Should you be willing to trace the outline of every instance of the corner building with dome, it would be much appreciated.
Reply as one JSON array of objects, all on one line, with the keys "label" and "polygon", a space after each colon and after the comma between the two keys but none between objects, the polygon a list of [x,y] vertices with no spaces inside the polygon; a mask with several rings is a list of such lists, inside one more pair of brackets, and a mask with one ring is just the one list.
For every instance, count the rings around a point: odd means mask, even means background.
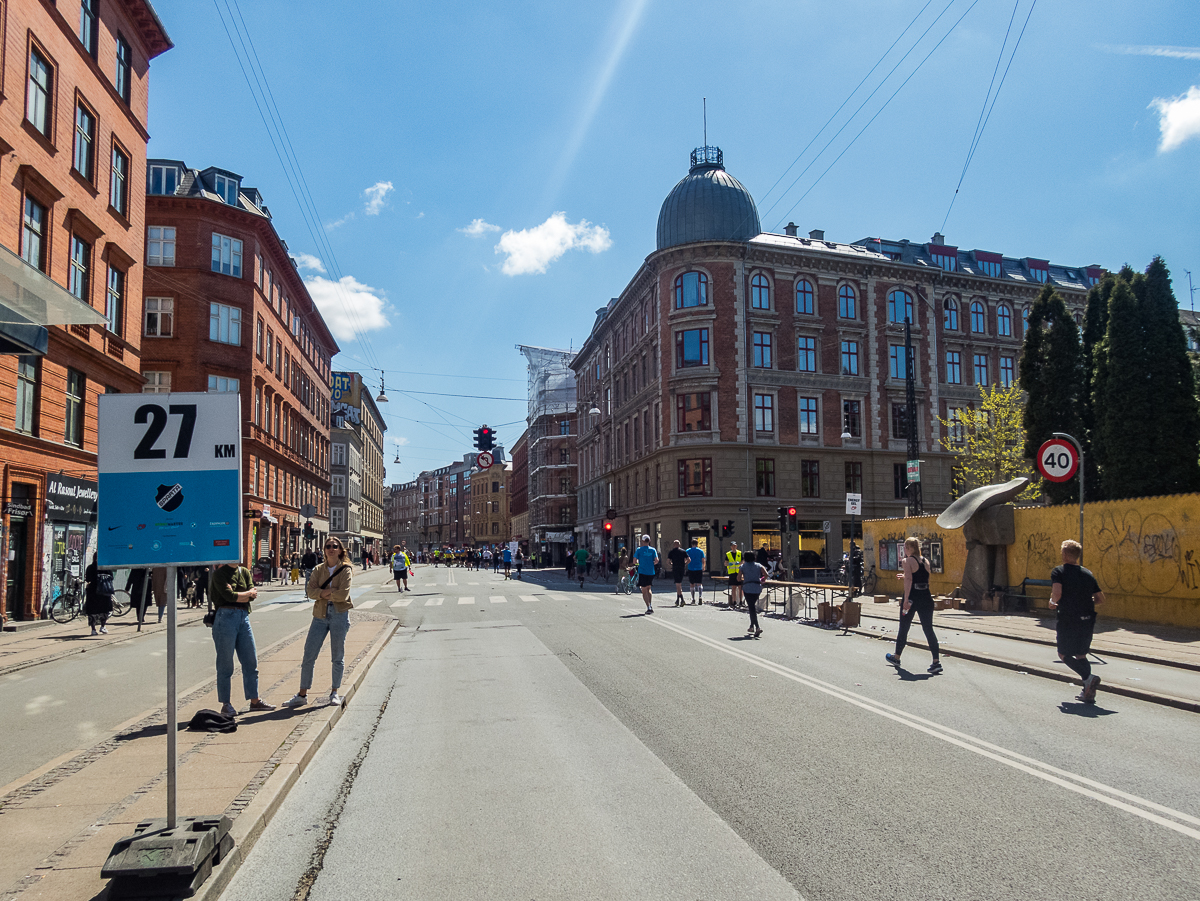
[{"label": "corner building with dome", "polygon": [[[725,168],[720,149],[706,146],[692,152],[690,170],[661,204],[656,246],[620,294],[598,310],[592,331],[573,360],[579,401],[577,542],[595,554],[633,548],[645,533],[664,554],[674,539],[698,538],[713,572],[723,571],[720,552],[733,539],[741,547],[780,549],[778,507],[796,506],[801,546],[835,568],[849,544],[852,517],[846,514],[846,493],[862,494],[862,519],[902,516],[906,509],[908,432],[904,320],[910,317],[924,512],[938,513],[949,504],[953,459],[940,443],[949,430],[938,421],[978,402],[978,385],[1009,384],[1016,379],[1027,311],[1046,282],[1053,283],[1081,323],[1088,289],[1104,275],[1100,266],[1061,266],[1045,260],[955,247],[936,234],[926,243],[870,237],[848,244],[827,240],[819,229],[802,238],[792,223],[780,234],[763,232],[753,196]],[[721,541],[712,521],[733,524],[733,534]],[[887,568],[887,561],[869,559],[867,568]]]}]

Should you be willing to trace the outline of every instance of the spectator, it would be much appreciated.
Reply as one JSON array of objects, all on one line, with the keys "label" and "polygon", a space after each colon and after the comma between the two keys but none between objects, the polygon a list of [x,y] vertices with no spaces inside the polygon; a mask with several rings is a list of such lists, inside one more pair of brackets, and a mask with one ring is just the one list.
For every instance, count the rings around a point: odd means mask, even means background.
[{"label": "spectator", "polygon": [[217,690],[222,714],[235,717],[239,711],[231,704],[231,684],[235,652],[241,667],[244,695],[250,702],[250,711],[263,711],[275,709],[259,697],[258,663],[254,638],[249,619],[252,601],[258,596],[248,569],[231,564],[221,564],[215,568],[210,579],[209,590],[216,611],[212,631],[216,654]]},{"label": "spectator", "polygon": [[327,633],[331,644],[332,682],[329,705],[340,706],[343,698],[338,693],[344,671],[344,645],[350,624],[348,614],[353,605],[350,599],[352,567],[345,562],[345,551],[339,539],[331,536],[324,545],[324,561],[314,571],[306,584],[306,595],[315,601],[302,661],[300,687],[296,695],[283,705],[290,708],[302,707],[307,701],[307,694],[312,685],[315,663]]},{"label": "spectator", "polygon": [[92,635],[107,634],[107,620],[112,611],[114,590],[112,573],[98,571],[97,555],[94,551],[91,563],[85,568],[85,588],[84,611],[87,615]]}]

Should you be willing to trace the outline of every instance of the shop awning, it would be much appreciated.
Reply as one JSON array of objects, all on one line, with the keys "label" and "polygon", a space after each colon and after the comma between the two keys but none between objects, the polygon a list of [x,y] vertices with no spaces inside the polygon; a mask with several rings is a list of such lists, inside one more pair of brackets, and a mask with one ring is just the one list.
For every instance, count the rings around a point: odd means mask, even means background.
[{"label": "shop awning", "polygon": [[276,524],[280,521],[277,518],[270,514],[266,514],[261,518],[272,524]]},{"label": "shop awning", "polygon": [[44,354],[49,346],[46,326],[71,324],[102,325],[106,322],[103,314],[82,302],[8,249],[0,246],[0,354]]}]

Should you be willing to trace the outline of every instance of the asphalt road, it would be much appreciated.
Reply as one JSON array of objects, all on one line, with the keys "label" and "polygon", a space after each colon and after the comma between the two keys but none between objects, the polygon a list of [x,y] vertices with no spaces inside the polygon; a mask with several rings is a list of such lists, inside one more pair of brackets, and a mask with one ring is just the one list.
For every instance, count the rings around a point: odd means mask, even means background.
[{"label": "asphalt road", "polygon": [[373,593],[364,601],[398,616],[404,627],[377,661],[353,703],[222,897],[228,901],[312,899],[634,898],[1193,899],[1200,896],[1200,717],[1102,693],[1095,708],[1076,704],[1071,686],[973,663],[947,659],[945,675],[929,677],[925,652],[912,648],[900,673],[883,663],[884,643],[768,619],[761,640],[745,639],[746,616],[711,607],[674,609],[667,598],[646,617],[639,599],[571,589],[559,573],[509,583],[492,574],[419,568],[411,594]]}]

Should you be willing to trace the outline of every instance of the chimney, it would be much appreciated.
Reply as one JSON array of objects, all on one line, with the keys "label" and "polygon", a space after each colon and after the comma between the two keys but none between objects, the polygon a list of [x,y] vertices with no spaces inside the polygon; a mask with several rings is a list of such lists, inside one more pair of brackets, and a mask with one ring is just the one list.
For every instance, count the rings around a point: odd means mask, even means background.
[{"label": "chimney", "polygon": [[940,232],[936,232],[931,239],[931,244],[936,245],[944,245],[944,236]]},{"label": "chimney", "polygon": [[824,241],[824,231],[820,229],[814,229],[809,231],[809,238],[813,240],[819,240]]},{"label": "chimney", "polygon": [[784,229],[785,235],[793,237],[796,237],[798,233],[798,228],[794,222],[789,222]]}]

